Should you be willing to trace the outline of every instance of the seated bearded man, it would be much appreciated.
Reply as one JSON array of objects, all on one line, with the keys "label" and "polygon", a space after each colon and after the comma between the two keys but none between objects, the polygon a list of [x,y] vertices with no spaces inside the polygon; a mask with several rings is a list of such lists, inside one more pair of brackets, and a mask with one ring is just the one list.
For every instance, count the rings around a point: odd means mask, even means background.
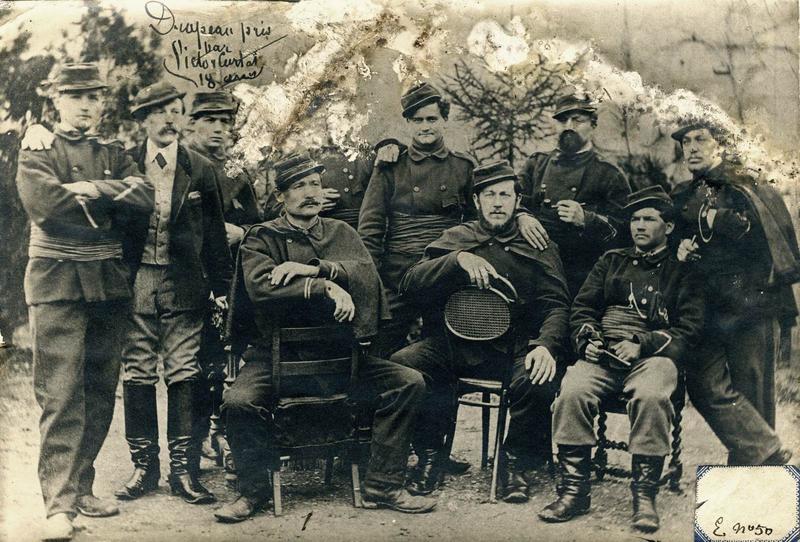
[{"label": "seated bearded man", "polygon": [[[520,200],[515,174],[506,161],[482,164],[474,170],[474,202],[481,218],[448,229],[426,248],[424,258],[406,273],[401,283],[402,295],[417,298],[425,310],[426,338],[395,353],[392,360],[422,372],[430,388],[415,429],[414,447],[419,459],[418,469],[409,486],[411,493],[428,494],[438,486],[443,459],[440,454],[444,437],[452,421],[455,387],[459,377],[501,379],[503,368],[502,357],[511,352],[513,361],[510,384],[510,427],[505,443],[505,501],[522,503],[528,499],[528,484],[523,473],[542,465],[551,458],[550,406],[557,390],[561,371],[555,358],[562,353],[568,332],[569,300],[566,281],[556,246],[552,244],[541,251],[530,246],[523,237],[514,218]],[[499,277],[508,280],[517,292],[510,332],[492,342],[470,342],[448,336],[442,316],[447,297],[471,283],[486,289]]]},{"label": "seated bearded man", "polygon": [[[266,504],[270,494],[268,468],[275,459],[275,437],[269,424],[272,394],[270,346],[273,326],[311,326],[351,321],[356,339],[362,340],[374,336],[380,319],[387,319],[385,295],[371,257],[354,229],[342,221],[320,217],[323,199],[321,174],[324,168],[305,155],[294,155],[276,164],[278,199],[285,207],[282,217],[252,227],[245,236],[240,249],[240,276],[255,313],[257,331],[243,357],[246,362],[234,384],[225,392],[222,410],[227,417],[227,435],[239,476],[239,496],[214,514],[220,522],[234,522],[246,519]],[[384,507],[411,513],[429,512],[435,507],[435,499],[411,496],[403,487],[412,425],[426,386],[419,372],[367,355],[361,362],[358,377],[359,397],[377,398],[378,404],[374,417],[370,458],[365,479],[364,503],[367,508]],[[296,352],[303,359],[319,359],[324,347],[307,346]],[[234,324],[238,301],[233,301]],[[273,321],[276,314],[280,314],[280,322]]]},{"label": "seated bearded man", "polygon": [[670,437],[674,414],[671,396],[678,385],[677,365],[697,339],[702,328],[704,312],[703,298],[687,266],[678,262],[667,246],[667,236],[673,229],[671,200],[660,186],[652,186],[630,195],[624,210],[629,216],[633,247],[608,251],[596,263],[573,302],[571,320],[575,347],[582,359],[568,369],[554,405],[553,423],[561,476],[557,500],[538,513],[545,522],[560,522],[588,512],[590,501],[591,447],[595,445],[594,422],[602,399],[623,393],[628,402],[627,409],[631,427],[629,444],[632,460],[633,528],[649,533],[660,528],[655,502],[665,455],[670,454]]}]

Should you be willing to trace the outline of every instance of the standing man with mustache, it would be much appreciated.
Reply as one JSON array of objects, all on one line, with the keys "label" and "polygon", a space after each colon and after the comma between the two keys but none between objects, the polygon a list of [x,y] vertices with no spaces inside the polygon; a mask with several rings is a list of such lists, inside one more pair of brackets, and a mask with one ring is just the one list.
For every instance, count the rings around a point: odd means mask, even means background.
[{"label": "standing man with mustache", "polygon": [[676,185],[672,195],[677,209],[678,259],[695,268],[702,278],[709,300],[704,338],[688,366],[687,389],[692,402],[728,450],[728,464],[786,464],[792,452],[783,448],[773,429],[775,424],[774,370],[781,330],[788,331],[794,325],[798,312],[791,285],[800,279],[800,253],[790,215],[780,194],[767,182],[758,182],[742,167],[723,157],[726,130],[707,122],[688,122],[671,136],[680,143],[687,166],[694,179]]},{"label": "standing man with mustache", "polygon": [[147,139],[135,153],[140,168],[155,185],[155,210],[132,228],[132,252],[138,255],[138,271],[135,278],[133,311],[123,356],[123,384],[126,436],[134,466],[132,478],[115,493],[120,500],[136,499],[157,488],[160,473],[156,398],[157,366],[160,358],[163,362],[168,401],[167,410],[167,435],[170,459],[169,483],[172,492],[192,504],[213,502],[215,497],[198,482],[193,464],[199,449],[193,437],[194,422],[197,416],[197,387],[202,384],[198,356],[205,312],[211,291],[217,304],[223,307],[233,272],[215,173],[210,161],[177,143],[184,114],[183,95],[169,83],[161,82],[142,89],[135,98],[130,112],[145,130]]},{"label": "standing man with mustache", "polygon": [[24,287],[31,329],[35,396],[42,409],[39,425],[41,440],[38,471],[47,517],[43,540],[66,540],[73,537],[72,521],[76,513],[92,517],[107,517],[119,513],[116,506],[93,495],[94,463],[108,432],[114,410],[124,318],[130,307],[131,290],[124,241],[129,222],[137,214],[148,217],[153,205],[153,186],[144,179],[121,145],[101,141],[93,131],[101,118],[107,86],[94,63],[64,65],[53,82],[53,101],[60,118],[48,148],[20,151],[16,182],[23,207],[32,222]]},{"label": "standing man with mustache", "polygon": [[596,107],[588,98],[569,95],[558,100],[553,117],[559,124],[558,148],[548,153],[534,153],[525,164],[522,175],[522,204],[534,213],[541,222],[550,238],[558,244],[567,277],[571,297],[575,296],[596,261],[617,239],[622,223],[614,216],[632,190],[622,172],[595,151],[591,139],[597,123]]}]

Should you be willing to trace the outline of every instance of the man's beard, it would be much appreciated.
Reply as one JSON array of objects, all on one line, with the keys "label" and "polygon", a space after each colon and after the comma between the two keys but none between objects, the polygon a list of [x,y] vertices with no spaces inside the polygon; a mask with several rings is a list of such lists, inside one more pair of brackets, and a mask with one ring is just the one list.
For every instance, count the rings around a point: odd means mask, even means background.
[{"label": "man's beard", "polygon": [[558,146],[561,151],[567,154],[576,154],[586,143],[577,132],[570,130],[564,130],[559,137]]},{"label": "man's beard", "polygon": [[488,232],[495,234],[501,233],[507,231],[511,226],[514,219],[513,215],[509,216],[507,220],[501,224],[492,224],[481,214],[479,218],[479,221],[482,227]]}]

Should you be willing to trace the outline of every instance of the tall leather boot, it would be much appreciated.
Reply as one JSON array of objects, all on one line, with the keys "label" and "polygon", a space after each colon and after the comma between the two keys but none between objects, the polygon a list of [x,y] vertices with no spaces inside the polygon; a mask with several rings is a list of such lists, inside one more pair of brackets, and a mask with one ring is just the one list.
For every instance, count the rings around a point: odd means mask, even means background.
[{"label": "tall leather boot", "polygon": [[558,457],[560,474],[560,480],[557,486],[558,499],[541,510],[538,515],[544,522],[565,522],[576,516],[588,513],[591,502],[590,494],[591,454],[591,446],[573,446],[559,445]]},{"label": "tall leather boot", "polygon": [[442,474],[441,469],[440,450],[435,448],[421,448],[417,449],[418,463],[413,476],[408,485],[408,492],[414,495],[429,495],[438,488],[441,482]]},{"label": "tall leather boot", "polygon": [[504,451],[503,463],[504,465],[502,482],[503,482],[504,492],[503,501],[510,503],[523,503],[528,501],[528,483],[523,474],[523,461],[512,453]]},{"label": "tall leather boot", "polygon": [[128,481],[114,494],[119,500],[131,500],[136,499],[157,488],[160,475],[156,389],[154,385],[140,385],[124,382],[123,387],[126,438],[134,466],[134,472]]},{"label": "tall leather boot", "polygon": [[190,458],[190,470],[196,478],[201,474],[200,462],[203,454],[203,444],[209,435],[210,428],[211,400],[210,382],[204,378],[192,383],[192,388],[194,395],[192,406],[193,410],[192,423],[192,444]]},{"label": "tall leather boot", "polygon": [[181,496],[188,504],[203,504],[212,502],[216,500],[213,494],[200,484],[192,467],[192,459],[198,451],[193,433],[193,419],[195,414],[194,401],[196,390],[194,381],[183,381],[168,386],[168,417],[167,434],[170,457],[170,469],[169,482],[172,494]]},{"label": "tall leather boot", "polygon": [[653,532],[659,529],[659,518],[655,501],[657,495],[665,457],[661,456],[632,455],[632,477],[631,488],[633,499],[633,513],[632,524],[633,528],[643,532]]}]

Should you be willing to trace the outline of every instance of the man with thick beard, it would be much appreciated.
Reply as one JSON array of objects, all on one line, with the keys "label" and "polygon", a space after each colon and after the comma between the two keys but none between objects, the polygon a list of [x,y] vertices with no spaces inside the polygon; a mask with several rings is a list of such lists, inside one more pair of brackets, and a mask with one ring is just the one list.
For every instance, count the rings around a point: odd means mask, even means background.
[{"label": "man with thick beard", "polygon": [[[423,372],[429,391],[416,425],[414,447],[418,454],[429,459],[412,480],[409,489],[418,494],[430,494],[439,484],[441,462],[437,461],[450,420],[441,414],[451,409],[458,377],[499,378],[502,374],[502,356],[511,351],[513,358],[511,382],[511,421],[505,444],[505,501],[510,502],[527,502],[528,484],[523,472],[538,465],[551,454],[551,421],[550,408],[563,372],[556,359],[561,358],[567,333],[569,304],[566,282],[556,246],[552,244],[544,250],[535,249],[522,237],[515,216],[519,201],[515,174],[506,161],[484,164],[474,170],[474,204],[481,218],[448,229],[426,248],[424,259],[405,273],[399,290],[409,298],[425,300],[426,337],[394,354],[391,360]],[[517,299],[512,317],[512,333],[489,343],[475,343],[448,337],[441,313],[449,296],[470,283],[488,289],[494,277],[501,277],[509,281],[517,291]]]},{"label": "man with thick beard", "polygon": [[621,171],[597,153],[591,139],[597,123],[596,107],[587,97],[565,96],[558,101],[553,117],[559,124],[558,148],[548,153],[534,153],[525,164],[522,175],[522,202],[541,222],[549,237],[558,244],[568,282],[571,298],[575,296],[600,255],[613,246],[621,229],[621,223],[615,215],[632,190]]}]

